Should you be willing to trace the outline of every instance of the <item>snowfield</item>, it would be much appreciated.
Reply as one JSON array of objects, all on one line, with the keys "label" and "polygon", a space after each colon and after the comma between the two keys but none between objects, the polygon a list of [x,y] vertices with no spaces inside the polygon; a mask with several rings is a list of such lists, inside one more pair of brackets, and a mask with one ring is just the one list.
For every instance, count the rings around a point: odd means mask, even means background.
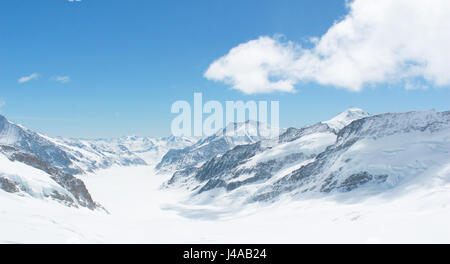
[{"label": "snowfield", "polygon": [[410,185],[407,190],[391,190],[379,195],[368,197],[360,196],[356,193],[337,194],[332,196],[311,198],[297,201],[285,199],[275,203],[259,203],[237,208],[224,207],[212,205],[194,205],[179,203],[190,194],[158,188],[169,176],[151,174],[154,170],[148,166],[137,166],[133,167],[114,167],[83,177],[95,200],[101,203],[109,210],[110,214],[81,208],[70,208],[49,200],[41,200],[0,192],[0,243],[7,243],[450,243],[450,165],[438,173],[432,184],[426,187]]}]

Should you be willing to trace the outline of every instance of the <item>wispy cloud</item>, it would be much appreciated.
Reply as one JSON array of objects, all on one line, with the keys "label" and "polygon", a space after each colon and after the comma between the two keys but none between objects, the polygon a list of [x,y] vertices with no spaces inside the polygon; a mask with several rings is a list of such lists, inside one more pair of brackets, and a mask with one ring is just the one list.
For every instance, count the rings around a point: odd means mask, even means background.
[{"label": "wispy cloud", "polygon": [[38,79],[40,75],[37,73],[33,73],[27,76],[21,77],[18,80],[19,83],[23,83],[28,82],[32,80]]},{"label": "wispy cloud", "polygon": [[70,76],[55,76],[49,79],[52,79],[50,80],[56,81],[62,83],[67,83],[71,81],[71,80]]},{"label": "wispy cloud", "polygon": [[0,99],[0,110],[6,103],[4,100]]},{"label": "wispy cloud", "polygon": [[207,79],[224,82],[247,94],[295,91],[294,85],[303,81],[311,81],[324,85],[328,85],[353,91],[361,91],[364,87],[382,83],[406,83],[406,89],[417,88],[413,80],[422,79],[431,86],[450,86],[450,76],[447,71],[450,67],[450,53],[447,49],[450,45],[450,0],[432,0],[428,1],[418,0],[356,0],[348,2],[349,12],[345,18],[331,26],[325,34],[318,38],[312,38],[313,49],[303,48],[301,44],[266,36],[238,45],[232,49],[225,55],[212,63],[204,74]]}]

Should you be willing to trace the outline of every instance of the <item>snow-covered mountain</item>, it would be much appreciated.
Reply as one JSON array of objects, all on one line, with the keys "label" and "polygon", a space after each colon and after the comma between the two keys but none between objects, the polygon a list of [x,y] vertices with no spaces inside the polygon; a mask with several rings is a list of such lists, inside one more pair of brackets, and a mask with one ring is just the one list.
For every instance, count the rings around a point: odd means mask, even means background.
[{"label": "snow-covered mountain", "polygon": [[198,167],[204,163],[217,155],[220,155],[233,148],[239,145],[244,145],[257,142],[270,136],[270,129],[264,124],[252,121],[248,121],[243,123],[231,123],[226,127],[216,132],[214,135],[201,139],[194,144],[183,149],[171,150],[167,153],[157,165],[156,169],[164,173],[194,168]]},{"label": "snow-covered mountain", "polygon": [[190,168],[176,172],[165,186],[186,188],[192,191],[192,199],[203,203],[214,199],[228,197],[233,203],[238,199],[245,202],[272,200],[284,194],[292,196],[310,193],[348,192],[357,189],[379,192],[387,188],[392,188],[402,183],[413,181],[423,175],[436,174],[450,164],[450,112],[421,111],[417,112],[391,113],[370,116],[360,109],[350,108],[333,119],[300,129],[290,128],[276,140],[265,140],[255,143],[236,147],[206,162],[198,168]]},{"label": "snow-covered mountain", "polygon": [[95,203],[83,182],[71,174],[82,173],[83,171],[80,166],[73,162],[73,156],[47,137],[39,134],[9,121],[4,117],[0,115],[0,189],[10,193],[15,193],[22,196],[28,196],[43,199],[52,199],[64,203],[65,205],[78,207],[79,206],[95,209],[101,207],[99,204]]},{"label": "snow-covered mountain", "polygon": [[274,180],[282,175],[299,167],[306,162],[310,161],[327,147],[335,142],[337,136],[337,132],[336,128],[340,125],[344,125],[349,123],[356,119],[368,116],[368,113],[356,108],[350,108],[329,121],[302,128],[289,128],[277,138],[268,139],[264,139],[255,143],[244,145],[239,145],[233,148],[221,155],[211,158],[205,163],[198,167],[189,167],[174,173],[171,179],[167,182],[167,186],[184,186],[189,189],[193,189],[198,193],[222,187],[227,191],[231,191],[245,185],[261,183],[266,184],[271,184]]},{"label": "snow-covered mountain", "polygon": [[427,111],[415,111],[400,113],[389,113],[372,116],[356,120],[339,131],[336,143],[328,147],[311,162],[286,175],[272,185],[258,191],[252,199],[259,200],[270,199],[284,193],[289,192],[296,194],[307,192],[348,192],[358,188],[370,192],[379,193],[386,189],[409,183],[416,183],[429,184],[438,177],[450,165],[450,111],[445,112]]},{"label": "snow-covered mountain", "polygon": [[26,128],[22,126],[9,121],[4,117],[0,115],[0,144],[13,147],[26,153],[32,154],[52,166],[60,169],[68,173],[76,174],[82,172],[81,168],[72,162],[72,160],[69,154],[63,150],[49,138]]}]

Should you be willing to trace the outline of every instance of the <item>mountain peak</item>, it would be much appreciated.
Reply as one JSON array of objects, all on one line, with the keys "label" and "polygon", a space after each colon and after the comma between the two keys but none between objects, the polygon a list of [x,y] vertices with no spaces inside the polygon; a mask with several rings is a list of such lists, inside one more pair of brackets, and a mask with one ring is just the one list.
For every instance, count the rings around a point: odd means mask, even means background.
[{"label": "mountain peak", "polygon": [[324,123],[331,127],[332,129],[339,130],[341,129],[355,120],[369,116],[369,114],[362,109],[361,108],[351,107],[344,111],[339,114],[333,118],[327,121],[323,122]]}]

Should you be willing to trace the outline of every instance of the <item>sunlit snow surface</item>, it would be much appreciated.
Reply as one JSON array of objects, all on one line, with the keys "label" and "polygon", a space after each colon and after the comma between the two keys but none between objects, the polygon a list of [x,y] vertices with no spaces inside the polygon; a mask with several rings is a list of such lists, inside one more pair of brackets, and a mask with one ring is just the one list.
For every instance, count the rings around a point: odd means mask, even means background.
[{"label": "sunlit snow surface", "polygon": [[5,243],[313,243],[325,243],[329,242],[346,243],[389,243],[393,242],[422,243],[450,242],[450,229],[448,223],[450,219],[450,165],[437,173],[432,183],[425,187],[421,185],[409,185],[406,191],[391,190],[379,195],[363,199],[355,192],[299,201],[283,200],[273,204],[253,204],[237,208],[223,207],[218,205],[198,206],[179,203],[189,194],[180,191],[160,190],[158,186],[166,180],[168,176],[153,174],[153,169],[148,166],[114,167],[83,177],[95,200],[101,203],[109,210],[110,214],[66,207],[56,202],[17,196],[0,191],[0,242]]}]

